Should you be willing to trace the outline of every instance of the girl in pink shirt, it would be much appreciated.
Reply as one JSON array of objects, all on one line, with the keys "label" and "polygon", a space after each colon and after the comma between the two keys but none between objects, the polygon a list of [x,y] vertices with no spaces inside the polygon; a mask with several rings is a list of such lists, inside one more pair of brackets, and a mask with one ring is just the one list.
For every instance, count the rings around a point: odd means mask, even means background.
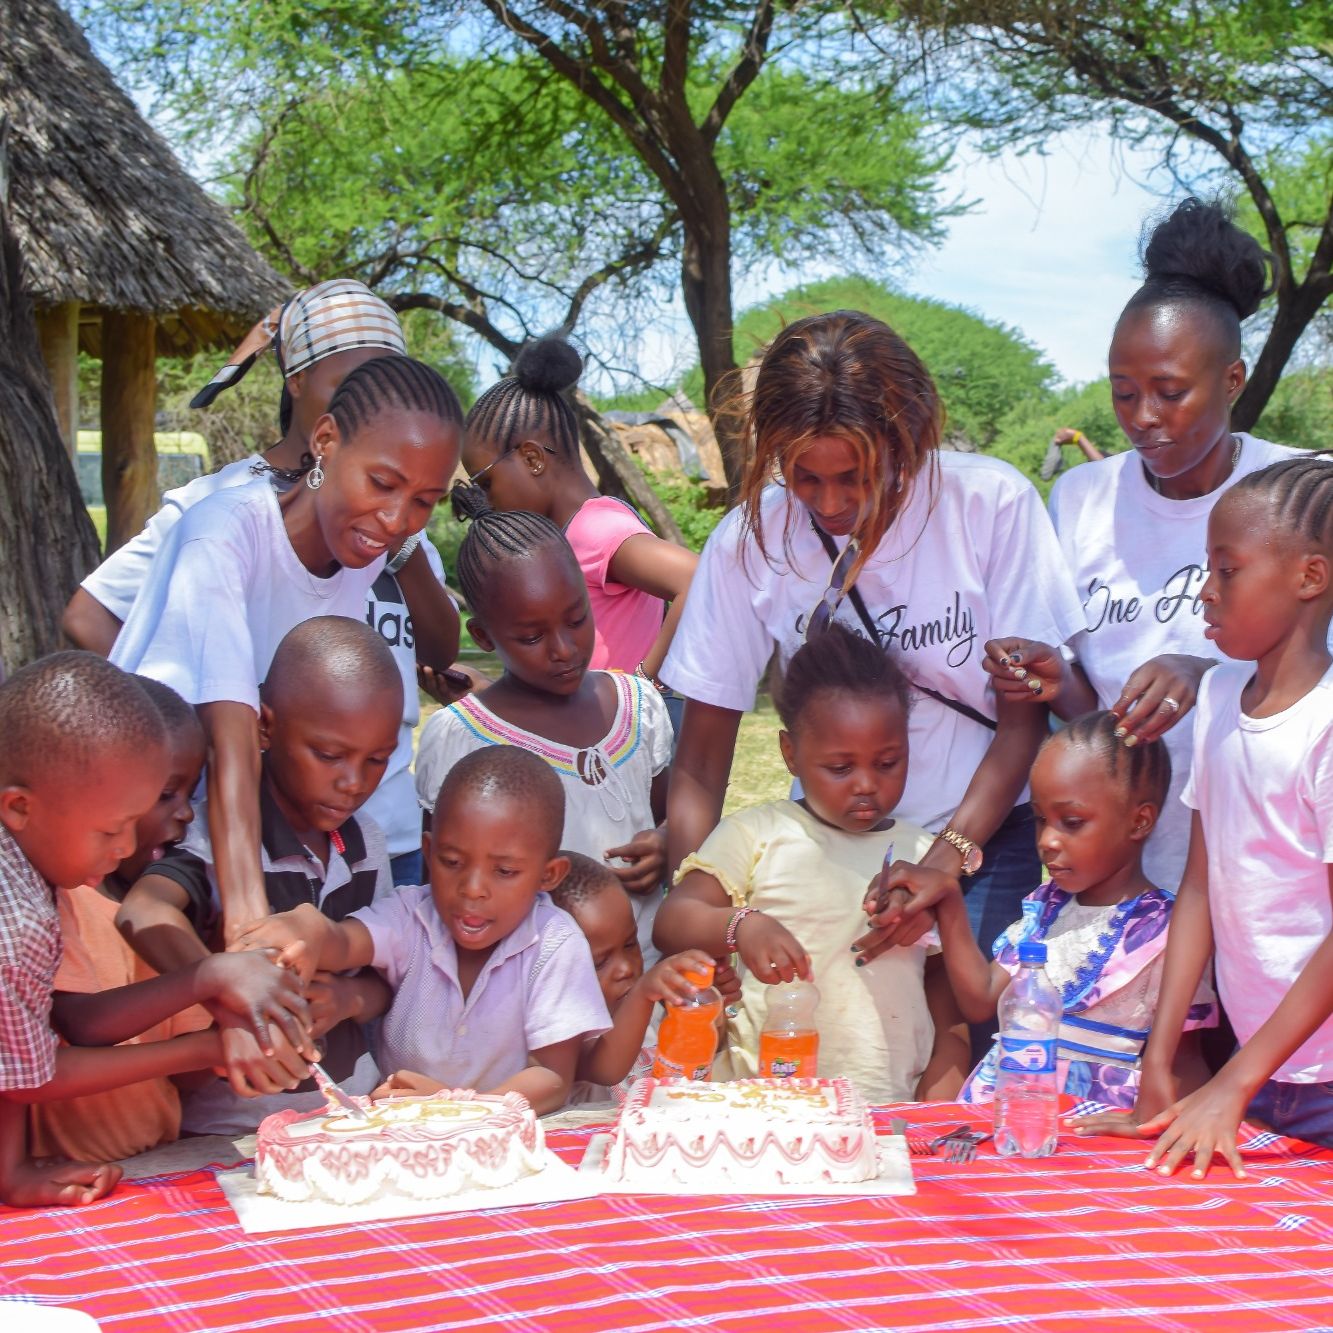
[{"label": "girl in pink shirt", "polygon": [[562,338],[550,337],[525,345],[514,362],[512,373],[487,390],[468,413],[462,460],[472,482],[485,491],[494,510],[526,510],[546,516],[563,529],[585,577],[597,635],[589,668],[637,671],[654,680],[671,640],[697,560],[695,553],[654,535],[632,507],[620,500],[600,494],[584,470],[580,458],[578,421],[568,396],[581,374],[582,362],[574,348]]}]

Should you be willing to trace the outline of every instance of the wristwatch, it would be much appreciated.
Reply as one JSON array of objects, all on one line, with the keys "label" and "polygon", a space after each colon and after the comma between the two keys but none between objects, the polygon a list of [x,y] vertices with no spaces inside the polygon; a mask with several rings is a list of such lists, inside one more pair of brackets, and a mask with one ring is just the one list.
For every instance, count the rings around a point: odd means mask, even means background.
[{"label": "wristwatch", "polygon": [[972,876],[981,868],[983,861],[983,852],[979,845],[949,825],[938,833],[937,838],[946,842],[962,855],[961,873],[966,876]]}]

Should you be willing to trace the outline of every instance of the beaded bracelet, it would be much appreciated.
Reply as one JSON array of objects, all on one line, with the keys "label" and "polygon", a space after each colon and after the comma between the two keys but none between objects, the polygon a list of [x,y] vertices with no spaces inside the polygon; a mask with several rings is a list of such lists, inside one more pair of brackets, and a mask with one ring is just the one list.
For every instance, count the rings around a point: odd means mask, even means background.
[{"label": "beaded bracelet", "polygon": [[737,945],[736,935],[739,925],[746,917],[760,910],[752,907],[743,907],[735,912],[728,922],[725,935],[725,946],[728,953],[736,951]]}]

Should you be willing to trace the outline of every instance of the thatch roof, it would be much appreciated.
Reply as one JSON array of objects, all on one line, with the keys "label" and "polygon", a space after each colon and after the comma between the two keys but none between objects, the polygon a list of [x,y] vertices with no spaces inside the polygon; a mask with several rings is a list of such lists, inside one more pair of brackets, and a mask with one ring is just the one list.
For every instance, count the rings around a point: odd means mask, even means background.
[{"label": "thatch roof", "polygon": [[52,0],[0,0],[0,118],[11,121],[9,211],[23,255],[25,285],[39,308],[77,300],[87,305],[159,315],[159,351],[187,351],[237,337],[291,288],[255,251],[222,207],[192,179],[93,52],[80,27]]}]

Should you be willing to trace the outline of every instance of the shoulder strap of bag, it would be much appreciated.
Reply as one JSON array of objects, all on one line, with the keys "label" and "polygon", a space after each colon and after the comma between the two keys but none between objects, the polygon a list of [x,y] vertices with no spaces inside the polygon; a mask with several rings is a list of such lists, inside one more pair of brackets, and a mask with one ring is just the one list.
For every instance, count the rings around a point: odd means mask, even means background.
[{"label": "shoulder strap of bag", "polygon": [[[907,674],[900,657],[899,664],[911,687],[993,732],[997,730],[996,722],[972,707],[917,682]],[[872,642],[883,647],[878,627],[870,615],[858,588],[854,584],[846,593]],[[811,518],[811,525],[832,562],[837,562],[838,551],[831,537]]]}]

